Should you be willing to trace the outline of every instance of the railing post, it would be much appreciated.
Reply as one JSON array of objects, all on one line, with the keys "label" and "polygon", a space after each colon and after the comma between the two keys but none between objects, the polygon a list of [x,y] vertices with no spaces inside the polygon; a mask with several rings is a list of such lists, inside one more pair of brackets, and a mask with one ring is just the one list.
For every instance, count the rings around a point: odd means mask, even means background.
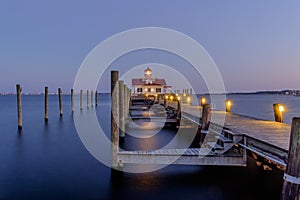
[{"label": "railing post", "polygon": [[300,118],[293,118],[292,123],[291,129],[290,144],[289,148],[287,164],[286,171],[284,175],[284,182],[281,195],[281,200],[293,200],[300,199]]}]

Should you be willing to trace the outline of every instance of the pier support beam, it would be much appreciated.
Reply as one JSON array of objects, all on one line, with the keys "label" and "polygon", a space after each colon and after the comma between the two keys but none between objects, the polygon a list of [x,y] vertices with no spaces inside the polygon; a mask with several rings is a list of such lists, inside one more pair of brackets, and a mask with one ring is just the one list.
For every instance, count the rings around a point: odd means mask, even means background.
[{"label": "pier support beam", "polygon": [[124,81],[121,81],[120,79],[119,84],[119,131],[120,141],[124,142],[123,141],[125,137],[125,103],[124,86]]},{"label": "pier support beam", "polygon": [[119,165],[118,164],[118,159],[119,139],[119,129],[118,125],[119,115],[119,88],[118,84],[119,72],[117,71],[111,71],[111,139],[112,145],[111,149],[112,153],[112,159],[111,161],[112,169],[117,169]]},{"label": "pier support beam", "polygon": [[17,98],[17,102],[18,118],[18,130],[22,130],[22,107],[21,92],[21,88],[20,84],[17,84],[16,87]]},{"label": "pier support beam", "polygon": [[291,131],[290,143],[288,157],[286,171],[284,175],[284,182],[282,190],[281,199],[281,200],[285,200],[289,199],[294,200],[299,200],[300,198],[300,118],[293,118],[292,122]]}]

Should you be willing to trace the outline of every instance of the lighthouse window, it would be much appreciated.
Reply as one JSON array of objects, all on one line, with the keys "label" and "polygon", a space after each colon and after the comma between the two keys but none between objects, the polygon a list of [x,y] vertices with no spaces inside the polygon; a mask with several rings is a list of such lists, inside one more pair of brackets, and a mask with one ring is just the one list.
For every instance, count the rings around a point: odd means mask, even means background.
[{"label": "lighthouse window", "polygon": [[139,93],[142,92],[142,88],[137,88],[137,92]]},{"label": "lighthouse window", "polygon": [[156,88],[156,92],[159,93],[161,93],[161,88]]}]

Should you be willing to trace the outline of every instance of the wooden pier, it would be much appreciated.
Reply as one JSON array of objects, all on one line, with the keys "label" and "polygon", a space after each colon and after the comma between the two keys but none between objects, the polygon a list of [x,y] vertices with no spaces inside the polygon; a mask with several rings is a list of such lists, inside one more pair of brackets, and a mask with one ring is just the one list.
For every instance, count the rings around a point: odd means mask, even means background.
[{"label": "wooden pier", "polygon": [[[211,110],[205,103],[200,106],[191,105],[191,102],[182,103],[179,98],[173,101],[174,97],[170,101],[162,96],[151,100],[147,95],[143,100],[132,96],[128,108],[128,113],[126,121],[128,128],[133,128],[132,124],[134,120],[149,120],[150,123],[154,120],[164,120],[165,125],[168,121],[179,129],[187,127],[191,127],[197,130],[196,133],[201,133],[199,144],[200,146],[196,148],[189,147],[185,148],[160,149],[138,150],[131,151],[119,150],[117,154],[113,153],[113,160],[122,164],[117,167],[122,168],[123,164],[150,164],[167,165],[171,164],[194,165],[209,165],[232,166],[247,166],[247,159],[249,155],[256,160],[257,165],[263,169],[268,169],[277,168],[286,172],[283,177],[284,183],[281,199],[296,199],[300,197],[299,193],[300,177],[299,156],[300,147],[299,143],[300,139],[300,118],[294,118],[292,127],[277,120],[276,122],[258,119],[231,113],[230,110],[231,102],[226,102],[226,111]],[[130,115],[133,111],[149,112],[148,116],[144,117]],[[165,109],[164,111],[150,111],[156,104]],[[156,117],[157,113],[163,113],[165,117]],[[139,102],[134,104],[134,97]],[[225,122],[220,124],[218,122]],[[111,134],[117,134],[116,132]]]}]

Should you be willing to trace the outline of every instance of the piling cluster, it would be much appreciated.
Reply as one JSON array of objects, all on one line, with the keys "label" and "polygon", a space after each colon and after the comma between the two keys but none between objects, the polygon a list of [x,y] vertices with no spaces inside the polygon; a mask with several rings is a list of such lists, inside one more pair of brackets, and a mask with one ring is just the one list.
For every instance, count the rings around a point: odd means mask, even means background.
[{"label": "piling cluster", "polygon": [[[22,120],[22,89],[20,84],[17,84],[16,86],[17,102],[18,122],[18,130],[22,130],[23,125]],[[44,104],[44,118],[45,122],[48,122],[49,118],[49,108],[48,104],[49,100],[48,99],[49,95],[49,91],[47,85],[44,90],[44,95],[45,99]],[[58,92],[59,110],[59,114],[61,118],[63,115],[63,106],[62,93],[62,89],[60,88],[58,88]],[[96,91],[94,96],[94,94],[92,90],[91,93],[91,106],[93,106],[94,102],[94,98],[95,100],[95,105],[98,106],[98,92]],[[72,114],[74,111],[74,91],[75,90],[71,89],[71,106]],[[83,107],[83,103],[82,100],[83,96],[83,92],[81,89],[80,94],[80,108],[82,111]],[[89,91],[87,91],[87,106],[89,106]]]}]

